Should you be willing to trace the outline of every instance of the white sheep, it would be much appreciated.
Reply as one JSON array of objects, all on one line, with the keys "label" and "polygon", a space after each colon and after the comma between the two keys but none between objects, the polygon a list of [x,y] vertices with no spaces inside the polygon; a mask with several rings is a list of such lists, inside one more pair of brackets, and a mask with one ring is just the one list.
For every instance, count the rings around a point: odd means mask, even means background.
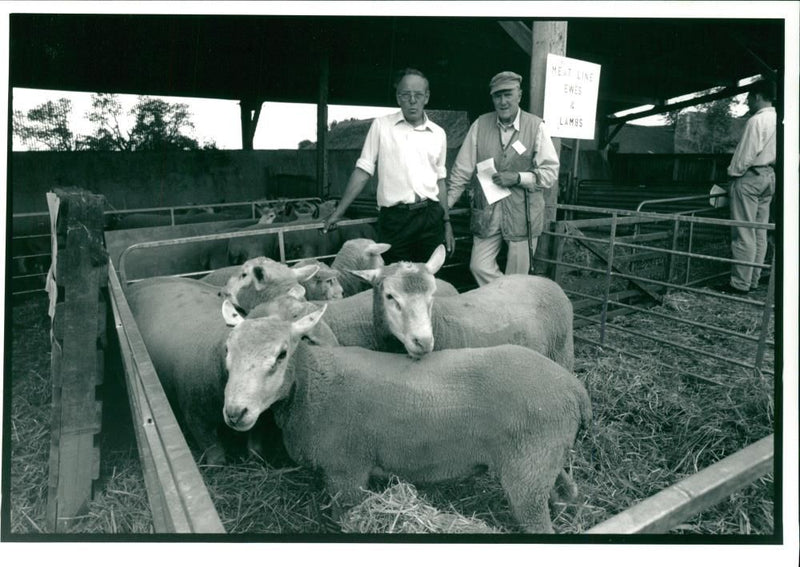
[{"label": "white sheep", "polygon": [[281,361],[288,357],[301,337],[311,333],[325,309],[318,310],[291,323],[279,317],[252,317],[232,331],[220,314],[223,305],[231,305],[229,300],[223,300],[212,286],[187,278],[162,277],[149,279],[132,284],[125,293],[148,352],[176,416],[187,434],[204,454],[207,462],[217,464],[225,461],[225,448],[222,439],[227,431],[223,414],[226,382],[263,379],[277,359]]},{"label": "white sheep", "polygon": [[305,289],[305,297],[309,300],[331,300],[340,299],[344,296],[343,287],[341,284],[341,272],[318,260],[310,259],[305,259],[293,265],[296,268],[311,265],[318,267],[318,270],[314,276],[304,281],[300,282]]},{"label": "white sheep", "polygon": [[391,244],[377,243],[373,240],[365,238],[356,238],[344,242],[331,264],[332,268],[337,269],[341,273],[340,280],[345,298],[370,288],[370,284],[357,276],[350,273],[351,270],[361,270],[376,269],[384,266],[384,261],[381,255],[391,248]]},{"label": "white sheep", "polygon": [[247,312],[257,305],[280,295],[289,294],[301,298],[305,296],[305,289],[301,284],[315,275],[319,267],[314,265],[291,267],[269,258],[259,257],[247,261],[240,266],[219,269],[200,280],[206,283],[216,284],[220,281],[227,281],[218,289],[221,296],[231,298],[235,304]]},{"label": "white sheep", "polygon": [[[394,353],[376,352],[357,347],[320,347],[300,342],[288,363],[280,366],[278,357],[268,372],[253,376],[243,373],[231,374],[225,390],[225,415],[227,424],[238,431],[249,431],[260,413],[272,407],[290,457],[296,462],[324,471],[327,490],[337,505],[349,506],[359,502],[372,474],[394,474],[411,482],[435,482],[468,476],[487,467],[497,475],[507,495],[513,515],[526,533],[552,532],[547,501],[581,426],[588,427],[592,411],[586,389],[570,372],[532,350],[514,345],[439,351],[417,361]],[[229,310],[225,316],[230,325],[242,324],[241,316]],[[266,349],[271,353],[280,350],[270,345]]]},{"label": "white sheep", "polygon": [[[561,287],[549,278],[527,275],[507,275],[479,288],[454,296],[433,297],[436,289],[434,275],[444,262],[444,246],[438,246],[427,263],[400,262],[376,269],[353,272],[373,284],[373,327],[379,350],[401,352],[405,350],[412,357],[424,356],[432,350],[512,344],[522,345],[537,351],[572,371],[574,364],[572,304]],[[329,313],[326,320],[338,338],[340,326],[334,319],[340,312]],[[340,337],[341,344],[348,344]]]}]

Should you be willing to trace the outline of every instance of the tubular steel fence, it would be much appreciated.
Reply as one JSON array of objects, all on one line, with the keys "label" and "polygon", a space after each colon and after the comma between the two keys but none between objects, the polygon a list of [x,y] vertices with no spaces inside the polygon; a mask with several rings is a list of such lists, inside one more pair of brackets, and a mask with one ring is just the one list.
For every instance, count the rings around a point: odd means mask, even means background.
[{"label": "tubular steel fence", "polygon": [[[553,258],[548,260],[551,275],[572,299],[575,313],[575,328],[597,328],[597,336],[576,332],[576,339],[638,357],[656,350],[677,361],[693,356],[701,373],[683,363],[679,366],[660,361],[680,374],[719,384],[719,376],[737,367],[774,376],[774,349],[773,328],[775,284],[774,249],[769,264],[738,262],[730,258],[729,229],[737,225],[767,231],[771,243],[775,224],[759,224],[681,214],[666,214],[557,204],[558,209],[591,214],[595,218],[557,221],[552,231],[544,231],[555,239]],[[706,288],[711,281],[725,281],[731,265],[736,263],[769,271],[769,282],[765,290],[744,297],[728,295]],[[631,312],[653,317],[654,331],[643,332],[612,321]],[[636,351],[611,345],[607,339],[610,332],[628,336],[627,341],[641,339]],[[725,345],[724,349],[701,348],[685,339],[695,336],[705,337],[705,342],[716,346]],[[671,333],[664,330],[667,326],[680,331]],[[748,328],[741,328],[743,321],[750,321]],[[731,317],[718,317],[728,311]],[[653,304],[666,308],[654,309]]]}]

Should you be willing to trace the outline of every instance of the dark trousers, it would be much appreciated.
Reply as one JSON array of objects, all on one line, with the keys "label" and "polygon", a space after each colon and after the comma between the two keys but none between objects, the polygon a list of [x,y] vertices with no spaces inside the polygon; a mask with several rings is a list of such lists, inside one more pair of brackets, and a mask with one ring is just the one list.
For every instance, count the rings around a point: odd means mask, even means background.
[{"label": "dark trousers", "polygon": [[391,244],[392,248],[382,255],[386,264],[390,264],[399,261],[426,262],[430,257],[437,246],[444,243],[444,233],[443,212],[440,203],[430,200],[412,205],[399,205],[391,207],[384,207],[380,209],[377,226],[378,237],[380,242]]}]

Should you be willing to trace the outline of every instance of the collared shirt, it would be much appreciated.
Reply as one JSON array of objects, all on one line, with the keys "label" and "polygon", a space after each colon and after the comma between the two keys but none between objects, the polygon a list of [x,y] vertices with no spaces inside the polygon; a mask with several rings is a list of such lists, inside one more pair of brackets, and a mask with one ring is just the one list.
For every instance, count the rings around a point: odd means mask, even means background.
[{"label": "collared shirt", "polygon": [[438,180],[446,178],[446,135],[443,129],[425,117],[425,121],[421,125],[414,127],[404,119],[402,111],[387,116],[375,118],[367,135],[360,157],[355,166],[373,176],[377,167],[378,178],[377,195],[377,203],[379,207],[387,207],[402,203],[413,203],[417,200],[428,199],[438,202]]},{"label": "collared shirt", "polygon": [[747,121],[742,137],[739,142],[727,170],[728,175],[732,177],[742,176],[749,168],[755,166],[774,165],[776,158],[776,112],[774,107],[767,106],[754,113]]},{"label": "collared shirt", "polygon": [[[532,171],[520,172],[520,185],[531,191],[534,187],[549,188],[557,181],[559,170],[559,162],[558,155],[550,137],[547,133],[544,121],[539,126],[534,147],[534,153],[532,163]],[[471,124],[455,163],[451,169],[448,191],[448,206],[451,207],[460,198],[476,167],[477,155],[477,120]],[[498,118],[497,123],[503,146],[507,146],[514,132],[519,131],[521,114],[519,109],[512,125],[506,126],[502,124]]]}]

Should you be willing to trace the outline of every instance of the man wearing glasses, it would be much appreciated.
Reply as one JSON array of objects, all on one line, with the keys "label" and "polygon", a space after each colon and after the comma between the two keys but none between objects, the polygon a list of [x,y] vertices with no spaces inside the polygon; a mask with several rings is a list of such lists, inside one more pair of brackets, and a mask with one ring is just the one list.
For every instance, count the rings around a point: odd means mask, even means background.
[{"label": "man wearing glasses", "polygon": [[361,192],[372,175],[378,174],[377,203],[379,210],[377,230],[379,241],[393,245],[382,257],[387,264],[402,261],[427,262],[437,245],[444,243],[449,254],[453,251],[454,241],[447,205],[445,178],[446,138],[444,130],[427,118],[424,109],[429,100],[429,84],[424,75],[416,69],[405,69],[395,85],[400,112],[374,119],[368,133],[359,159],[336,209],[324,222],[324,232],[333,229],[349,206]]}]

